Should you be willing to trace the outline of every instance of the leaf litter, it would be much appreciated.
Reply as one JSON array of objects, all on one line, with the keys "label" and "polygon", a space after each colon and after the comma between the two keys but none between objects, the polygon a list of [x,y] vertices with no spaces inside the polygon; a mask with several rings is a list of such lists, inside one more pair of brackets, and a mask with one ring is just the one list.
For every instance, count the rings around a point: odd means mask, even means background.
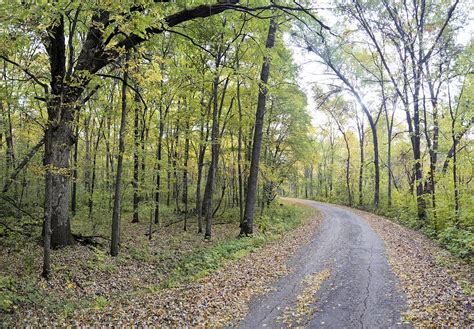
[{"label": "leaf litter", "polygon": [[[129,249],[118,258],[110,258],[105,251],[78,245],[53,252],[53,276],[49,282],[39,279],[41,250],[38,246],[22,251],[12,263],[11,252],[4,250],[0,257],[0,265],[9,275],[31,281],[22,285],[22,291],[32,291],[32,295],[24,296],[13,314],[14,326],[118,325],[155,325],[167,327],[183,327],[236,325],[245,315],[248,309],[247,304],[253,296],[270,290],[272,283],[289,271],[285,265],[288,258],[296,252],[298,248],[310,242],[322,223],[321,214],[313,209],[308,208],[307,220],[281,237],[241,258],[229,262],[219,269],[198,280],[181,283],[172,288],[162,288],[156,276],[157,266],[163,271],[171,271],[174,265],[167,262],[176,255],[165,258],[163,262],[152,255],[146,259],[137,259]],[[172,252],[184,254],[197,245],[205,247],[208,242],[204,242],[190,233],[182,233],[180,247]],[[230,239],[238,234],[233,224],[216,226],[216,241]],[[173,242],[173,232],[165,232],[162,240],[156,238],[149,250],[167,250]],[[22,262],[29,252],[32,258],[28,273],[24,273]],[[128,239],[123,245],[133,246],[140,237],[124,234]],[[174,230],[171,226],[165,230]],[[129,224],[125,223],[124,231]]]},{"label": "leaf litter", "polygon": [[472,266],[453,256],[423,235],[380,216],[358,210],[351,209],[366,220],[369,224],[384,241],[392,268],[400,280],[402,288],[407,297],[408,310],[403,314],[404,318],[416,327],[446,327],[469,328],[474,327],[473,294],[474,289],[473,270]]}]

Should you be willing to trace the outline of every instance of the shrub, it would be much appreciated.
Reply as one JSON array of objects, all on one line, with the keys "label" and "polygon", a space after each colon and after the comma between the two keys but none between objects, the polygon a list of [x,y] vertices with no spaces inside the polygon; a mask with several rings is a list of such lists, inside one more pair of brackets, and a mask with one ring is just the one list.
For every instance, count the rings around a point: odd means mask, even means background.
[{"label": "shrub", "polygon": [[468,230],[460,229],[450,226],[440,232],[439,237],[439,241],[441,245],[459,257],[467,259],[471,261],[471,264],[474,260],[474,234]]}]

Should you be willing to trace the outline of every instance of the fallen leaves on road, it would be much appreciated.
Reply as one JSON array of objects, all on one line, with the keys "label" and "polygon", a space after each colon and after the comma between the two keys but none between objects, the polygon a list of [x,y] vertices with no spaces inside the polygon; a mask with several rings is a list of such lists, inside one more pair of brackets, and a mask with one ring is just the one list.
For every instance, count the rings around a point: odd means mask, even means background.
[{"label": "fallen leaves on road", "polygon": [[306,277],[302,283],[303,287],[302,292],[297,297],[295,308],[286,309],[278,319],[290,327],[301,326],[306,319],[311,319],[312,315],[317,311],[315,307],[316,299],[316,293],[320,288],[321,284],[331,276],[331,272],[328,268],[323,271],[306,276]]},{"label": "fallen leaves on road", "polygon": [[465,328],[474,326],[473,297],[473,283],[472,268],[453,257],[439,247],[435,243],[419,233],[392,222],[385,218],[361,211],[354,211],[367,220],[371,226],[385,242],[386,247],[393,270],[400,280],[404,291],[407,297],[408,309],[404,314],[405,319],[410,321],[416,327],[450,327]]}]

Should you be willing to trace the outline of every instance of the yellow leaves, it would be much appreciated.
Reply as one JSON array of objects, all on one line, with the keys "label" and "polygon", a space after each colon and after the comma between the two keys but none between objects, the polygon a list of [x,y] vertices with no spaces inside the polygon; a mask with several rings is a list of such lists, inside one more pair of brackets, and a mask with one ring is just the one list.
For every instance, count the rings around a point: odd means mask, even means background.
[{"label": "yellow leaves", "polygon": [[65,176],[69,176],[71,173],[71,168],[63,168],[57,167],[51,166],[53,165],[47,166],[32,165],[29,167],[31,172],[36,175],[41,176],[45,174],[48,170],[54,174],[55,175]]},{"label": "yellow leaves", "polygon": [[288,325],[294,326],[295,325],[303,325],[303,320],[312,316],[317,309],[313,306],[316,302],[316,298],[315,294],[320,288],[323,282],[327,280],[330,277],[331,273],[330,269],[325,269],[323,271],[306,276],[303,282],[303,288],[302,292],[298,295],[295,308],[293,309],[287,309],[279,319],[283,321]]},{"label": "yellow leaves", "polygon": [[159,64],[155,62],[154,62],[152,63],[151,63],[150,67],[147,71],[145,76],[149,84],[153,84],[161,82],[162,78],[162,74],[161,69]]}]

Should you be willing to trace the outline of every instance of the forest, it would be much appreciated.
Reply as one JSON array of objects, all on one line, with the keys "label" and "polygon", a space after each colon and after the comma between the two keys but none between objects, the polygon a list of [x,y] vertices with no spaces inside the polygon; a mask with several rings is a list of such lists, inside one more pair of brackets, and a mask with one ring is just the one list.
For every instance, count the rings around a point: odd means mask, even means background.
[{"label": "forest", "polygon": [[[337,323],[320,302],[337,267],[317,257],[312,268],[299,273],[287,261],[341,233],[336,226],[344,218],[357,227],[340,252],[358,258],[352,251],[362,242],[387,251],[377,272],[387,281],[390,273],[400,281],[405,302],[389,301],[394,306],[380,317],[418,326],[472,326],[474,239],[474,46],[473,5],[464,0],[371,1],[209,0],[181,1],[123,0],[90,0],[20,1],[8,0],[0,3],[0,321],[2,327],[104,324],[185,327],[206,326],[275,327],[278,321],[293,326],[346,326],[350,321]],[[287,278],[304,286],[286,309],[296,307],[269,322],[253,301],[259,293],[268,298],[269,306],[281,297],[269,296],[269,284]],[[366,297],[360,327],[384,327],[389,325],[373,321]],[[404,268],[422,267],[427,276],[400,272]],[[360,294],[342,299],[356,305]],[[347,275],[359,270],[354,266],[345,270]],[[365,240],[365,231],[377,237]],[[426,286],[426,294],[416,291]]]}]

